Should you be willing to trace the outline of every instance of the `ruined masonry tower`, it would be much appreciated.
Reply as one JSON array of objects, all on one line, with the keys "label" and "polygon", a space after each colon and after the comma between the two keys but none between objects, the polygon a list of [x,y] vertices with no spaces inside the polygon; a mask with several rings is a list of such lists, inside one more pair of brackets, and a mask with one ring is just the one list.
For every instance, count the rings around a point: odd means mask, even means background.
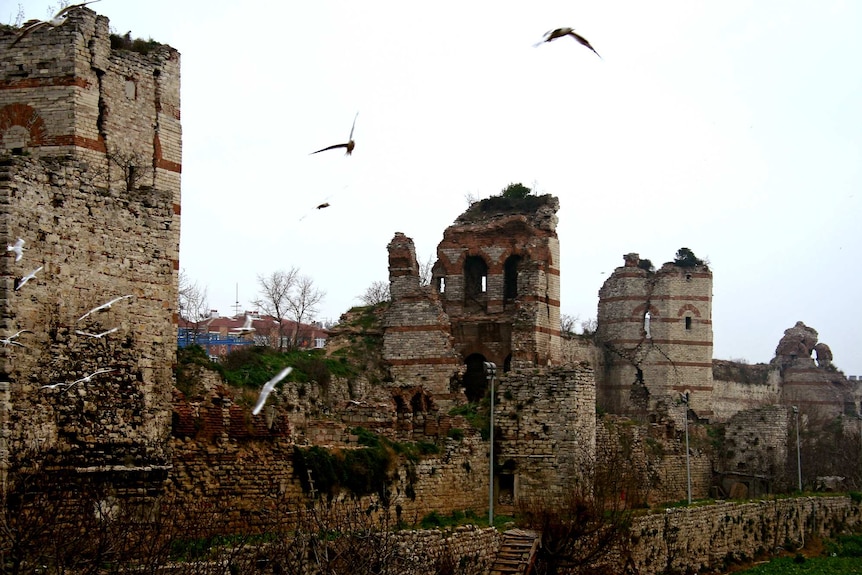
[{"label": "ruined masonry tower", "polygon": [[[82,7],[71,12],[65,24],[32,32],[10,48],[18,33],[11,28],[0,29],[0,203],[0,241],[11,246],[19,237],[26,243],[19,262],[11,251],[0,259],[0,332],[4,338],[24,329],[14,344],[0,348],[0,477],[38,461],[48,461],[52,468],[74,469],[77,473],[126,474],[132,479],[162,473],[169,465],[170,404],[175,346],[180,217],[181,128],[180,121],[180,64],[177,50],[150,42],[146,55],[110,36],[108,19]],[[129,295],[109,308],[80,319],[87,311],[114,298]],[[38,268],[35,276],[17,290],[23,276]],[[75,382],[97,371],[99,375],[72,385],[46,386]]]},{"label": "ruined masonry tower", "polygon": [[432,288],[437,292],[450,321],[455,350],[466,364],[465,385],[468,398],[474,400],[484,394],[485,378],[482,369],[482,361],[492,361],[504,371],[559,365],[561,360],[560,333],[560,249],[556,229],[559,201],[555,196],[545,195],[514,199],[492,197],[475,203],[447,228],[437,249],[437,261],[433,269]]},{"label": "ruined masonry tower", "polygon": [[713,340],[711,315],[712,273],[704,263],[686,266],[667,263],[655,271],[636,254],[626,254],[624,266],[617,268],[600,289],[599,298],[597,340],[603,352],[604,375],[598,378],[597,401],[602,407],[614,413],[645,417],[657,413],[682,423],[685,408],[679,401],[681,394],[689,392],[690,407],[698,416],[709,419],[712,414],[713,379],[712,374],[712,354]]}]

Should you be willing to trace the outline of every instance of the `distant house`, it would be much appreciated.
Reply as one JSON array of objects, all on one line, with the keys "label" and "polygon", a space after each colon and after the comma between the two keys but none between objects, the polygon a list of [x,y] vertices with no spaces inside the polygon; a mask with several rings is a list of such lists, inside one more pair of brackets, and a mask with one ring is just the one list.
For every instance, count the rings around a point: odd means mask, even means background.
[{"label": "distant house", "polygon": [[[217,359],[226,355],[239,347],[251,345],[279,347],[279,322],[272,316],[261,315],[256,312],[248,312],[232,317],[221,317],[213,309],[209,317],[197,322],[193,322],[185,318],[180,317],[178,329],[178,346],[183,347],[196,344],[204,347],[211,358]],[[282,319],[280,333],[282,348],[315,349],[324,348],[329,332],[319,324],[304,324]]]}]

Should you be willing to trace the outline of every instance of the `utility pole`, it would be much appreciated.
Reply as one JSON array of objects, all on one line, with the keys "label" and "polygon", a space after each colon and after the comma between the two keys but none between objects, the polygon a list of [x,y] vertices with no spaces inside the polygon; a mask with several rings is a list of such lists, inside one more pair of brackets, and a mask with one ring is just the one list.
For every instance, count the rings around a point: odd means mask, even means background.
[{"label": "utility pole", "polygon": [[690,463],[689,448],[688,423],[689,393],[687,392],[681,395],[681,401],[685,408],[684,418],[685,438],[685,448],[687,479],[687,497],[688,505],[691,505],[692,501],[692,489],[691,484]]},{"label": "utility pole", "polygon": [[489,435],[490,443],[489,466],[489,526],[493,526],[494,512],[494,399],[495,395],[494,388],[494,380],[496,373],[496,365],[492,362],[484,362],[486,377],[489,382],[490,400],[490,431]]},{"label": "utility pole", "polygon": [[801,493],[802,491],[801,457],[799,429],[798,406],[792,406],[792,409],[795,416],[796,437],[797,459],[798,483],[798,489]]}]

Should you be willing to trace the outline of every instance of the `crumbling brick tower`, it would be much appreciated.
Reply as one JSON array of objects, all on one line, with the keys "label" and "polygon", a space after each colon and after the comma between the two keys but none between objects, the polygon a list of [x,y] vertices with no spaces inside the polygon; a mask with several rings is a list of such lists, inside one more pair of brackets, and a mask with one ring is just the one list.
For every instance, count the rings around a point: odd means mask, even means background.
[{"label": "crumbling brick tower", "polygon": [[[558,198],[548,195],[513,199],[492,197],[475,203],[446,230],[437,250],[437,261],[433,272],[432,285],[438,292],[451,322],[456,351],[467,361],[467,380],[472,377],[481,378],[481,361],[493,361],[503,369],[555,365],[560,364],[560,294],[559,243],[556,233]],[[472,393],[468,384],[468,397]]]},{"label": "crumbling brick tower", "polygon": [[624,267],[618,267],[605,282],[599,292],[597,343],[604,354],[604,373],[597,380],[597,399],[600,406],[614,413],[643,417],[659,415],[681,423],[685,409],[680,403],[680,395],[688,391],[690,399],[689,407],[701,418],[710,418],[712,411],[712,351],[713,341],[711,317],[712,273],[703,262],[667,263],[654,272],[647,260],[641,260],[637,254],[626,254]]},{"label": "crumbling brick tower", "polygon": [[[168,467],[172,365],[175,361],[180,202],[181,133],[180,118],[180,64],[177,50],[153,43],[136,43],[110,36],[108,20],[87,8],[75,9],[61,27],[36,29],[11,47],[19,32],[10,28],[0,29],[0,242],[7,246],[22,238],[24,251],[18,262],[11,251],[0,259],[0,336],[6,338],[24,329],[11,344],[0,347],[0,474],[38,460],[80,473],[143,474]],[[87,311],[120,296],[130,296],[83,318]],[[35,275],[22,285],[22,279],[35,269]]]}]

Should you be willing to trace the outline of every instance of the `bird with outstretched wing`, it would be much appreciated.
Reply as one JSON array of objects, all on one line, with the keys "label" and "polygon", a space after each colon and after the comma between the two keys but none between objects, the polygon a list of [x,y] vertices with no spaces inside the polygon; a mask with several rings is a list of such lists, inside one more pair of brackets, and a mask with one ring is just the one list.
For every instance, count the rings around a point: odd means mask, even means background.
[{"label": "bird with outstretched wing", "polygon": [[316,154],[321,152],[339,148],[346,148],[346,155],[351,155],[353,150],[355,147],[355,142],[353,139],[353,134],[355,126],[356,119],[358,116],[358,112],[357,112],[353,122],[348,140],[348,142],[343,144],[338,144],[326,147],[311,153],[310,155]]}]

